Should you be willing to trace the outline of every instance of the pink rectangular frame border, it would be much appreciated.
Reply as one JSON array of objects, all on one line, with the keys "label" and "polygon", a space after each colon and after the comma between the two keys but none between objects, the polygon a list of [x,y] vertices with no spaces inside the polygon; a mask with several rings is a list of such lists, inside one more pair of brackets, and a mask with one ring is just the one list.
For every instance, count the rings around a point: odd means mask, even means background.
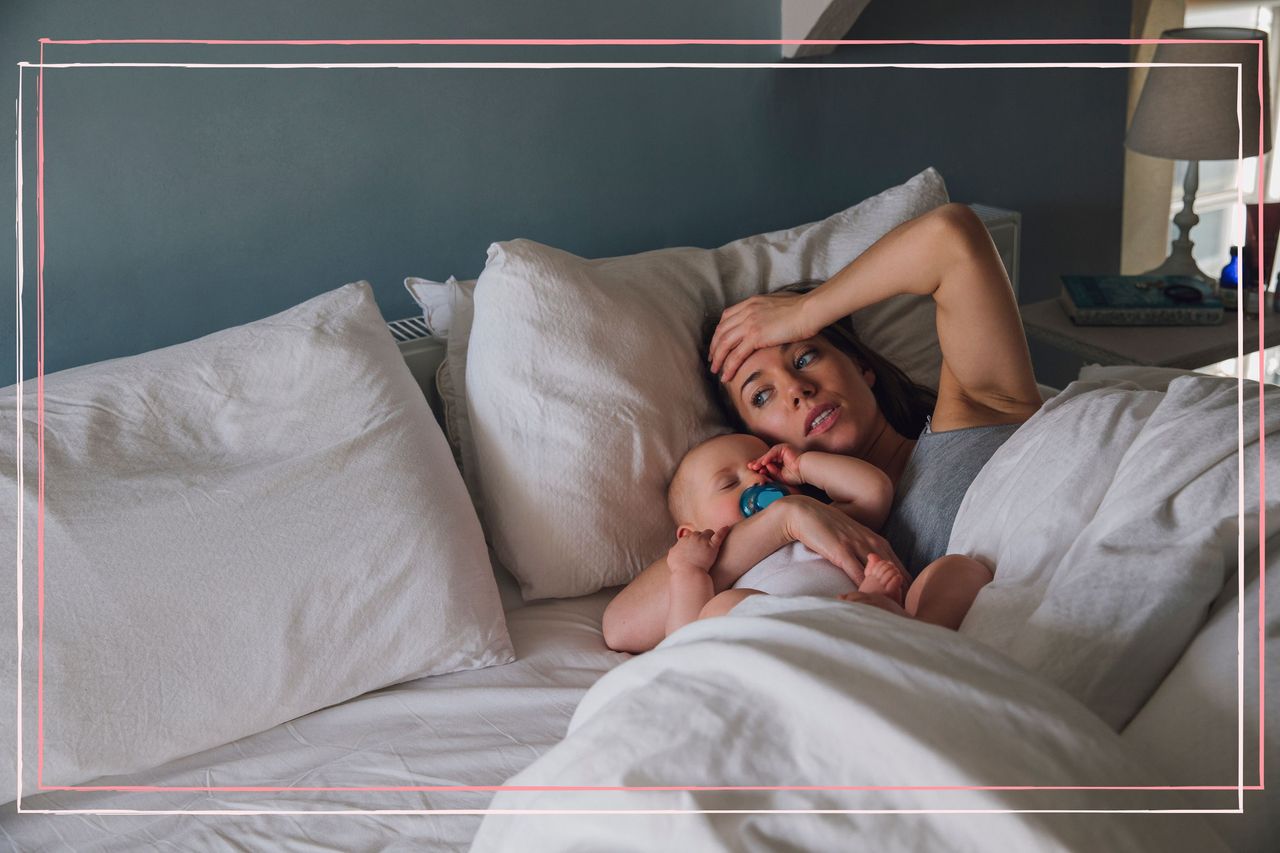
[{"label": "pink rectangular frame border", "polygon": [[[942,791],[1114,790],[1265,791],[1264,757],[1265,707],[1265,466],[1264,397],[1259,394],[1259,469],[1261,494],[1259,536],[1259,728],[1258,785],[1240,786],[638,786],[400,786],[374,787],[130,786],[44,786],[43,773],[44,498],[45,490],[44,459],[44,131],[43,82],[45,45],[160,44],[334,46],[364,45],[538,46],[816,45],[823,46],[880,45],[945,45],[949,46],[1012,45],[1131,45],[1160,44],[1175,40],[1156,39],[907,40],[699,39],[429,39],[337,40],[57,39],[41,38],[40,42],[40,68],[37,78],[37,432],[38,485],[37,536],[38,676],[37,699],[37,791],[124,791],[147,792],[180,791],[272,792],[295,791],[394,791],[398,792],[525,791]],[[1263,214],[1260,207],[1258,222],[1258,271],[1262,269]],[[1265,307],[1258,312],[1259,358],[1263,353]],[[1259,63],[1258,98],[1263,98],[1262,62]],[[1252,39],[1233,42],[1257,45],[1261,57],[1263,43]],[[1262,187],[1263,167],[1259,157],[1258,187]],[[1262,149],[1263,127],[1259,124],[1259,142]],[[19,563],[19,602],[21,598],[21,567]],[[1176,42],[1201,43],[1195,39]],[[1267,283],[1260,281],[1260,293]]]}]

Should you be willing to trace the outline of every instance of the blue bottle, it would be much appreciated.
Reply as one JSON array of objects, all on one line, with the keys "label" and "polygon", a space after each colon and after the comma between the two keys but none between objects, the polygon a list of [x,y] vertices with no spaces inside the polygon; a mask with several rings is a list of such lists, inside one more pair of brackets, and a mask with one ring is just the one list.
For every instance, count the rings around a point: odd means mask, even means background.
[{"label": "blue bottle", "polygon": [[1232,245],[1229,249],[1230,258],[1221,271],[1219,283],[1219,294],[1225,310],[1233,311],[1237,310],[1238,302],[1240,267],[1237,247]]},{"label": "blue bottle", "polygon": [[785,488],[773,483],[767,483],[753,485],[744,490],[740,498],[740,509],[744,517],[749,517],[755,513],[764,509],[772,503],[787,494]]}]

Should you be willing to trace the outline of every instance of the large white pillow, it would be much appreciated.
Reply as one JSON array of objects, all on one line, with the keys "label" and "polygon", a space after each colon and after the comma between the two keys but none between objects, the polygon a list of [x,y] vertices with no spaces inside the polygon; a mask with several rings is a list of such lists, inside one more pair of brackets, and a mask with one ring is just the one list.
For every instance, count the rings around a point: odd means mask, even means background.
[{"label": "large white pillow", "polygon": [[[44,470],[43,784],[70,786],[101,775],[137,771],[247,735],[379,687],[417,677],[508,662],[513,656],[482,533],[442,433],[383,322],[367,282],[344,286],[275,316],[170,348],[52,374],[45,379]],[[34,791],[37,760],[37,385],[23,387],[24,755],[24,790]],[[14,555],[16,464],[12,439],[0,449],[0,550]],[[0,631],[1,694],[16,695],[15,631]],[[18,395],[13,387],[0,391],[0,431],[12,438],[17,431]],[[8,748],[0,772],[0,801],[14,797],[13,754]],[[1,584],[4,625],[15,625],[14,583]],[[0,743],[15,743],[13,715],[0,713]]]},{"label": "large white pillow", "polygon": [[[700,333],[704,321],[741,299],[806,279],[827,279],[894,227],[948,201],[941,175],[931,168],[905,183],[820,222],[739,240],[716,249],[676,248],[592,261],[525,240],[493,244],[475,291],[474,318],[455,312],[452,336],[471,323],[464,374],[471,435],[463,434],[463,466],[499,560],[518,578],[525,599],[582,595],[629,580],[670,545],[674,533],[663,502],[665,486],[679,459],[692,444],[724,429],[706,383]],[[939,358],[931,298],[904,296],[871,307],[853,317],[868,343],[921,381],[936,384]]]}]

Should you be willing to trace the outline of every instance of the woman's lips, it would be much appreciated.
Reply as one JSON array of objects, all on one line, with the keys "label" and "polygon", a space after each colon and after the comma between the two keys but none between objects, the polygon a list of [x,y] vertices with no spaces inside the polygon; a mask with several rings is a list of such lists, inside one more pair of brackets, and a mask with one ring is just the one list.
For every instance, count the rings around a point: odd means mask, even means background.
[{"label": "woman's lips", "polygon": [[840,415],[838,406],[831,404],[826,404],[811,411],[805,426],[805,435],[809,436],[821,434],[829,430],[834,426]]}]

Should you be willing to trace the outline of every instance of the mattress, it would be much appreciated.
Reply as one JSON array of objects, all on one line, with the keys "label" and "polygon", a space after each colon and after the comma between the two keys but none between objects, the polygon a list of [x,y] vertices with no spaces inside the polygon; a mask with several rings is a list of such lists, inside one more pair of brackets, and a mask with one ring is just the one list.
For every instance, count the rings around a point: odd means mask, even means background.
[{"label": "mattress", "polygon": [[[630,656],[606,649],[600,627],[604,608],[616,589],[589,596],[520,606],[509,579],[501,578],[509,628],[518,659],[512,664],[427,678],[385,688],[308,715],[259,734],[137,774],[95,780],[93,787],[136,787],[145,789],[53,792],[23,798],[23,815],[10,802],[0,817],[0,839],[18,850],[135,851],[286,849],[293,851],[466,850],[479,825],[480,814],[370,814],[376,812],[435,810],[461,812],[486,808],[492,791],[404,790],[408,788],[500,785],[564,738],[572,714],[585,692],[602,675]],[[28,814],[33,809],[67,811],[121,810],[123,814]],[[127,814],[139,810],[169,814]]]}]

